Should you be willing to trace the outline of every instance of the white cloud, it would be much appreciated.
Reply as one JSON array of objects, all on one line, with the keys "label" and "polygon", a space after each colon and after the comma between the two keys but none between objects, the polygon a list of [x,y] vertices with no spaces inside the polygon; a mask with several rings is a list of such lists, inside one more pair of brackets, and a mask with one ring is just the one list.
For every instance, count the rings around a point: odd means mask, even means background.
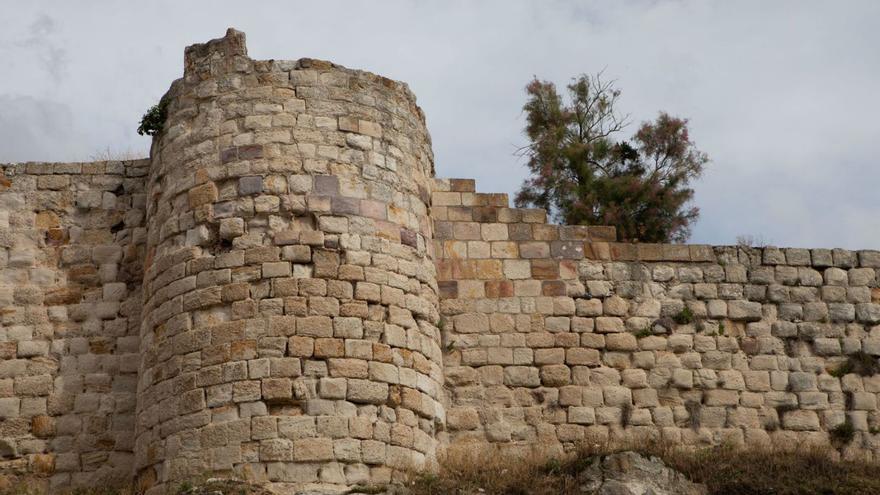
[{"label": "white cloud", "polygon": [[18,96],[0,95],[0,162],[41,161],[45,160],[62,161],[68,156],[79,156],[86,151],[80,144],[80,134],[74,125],[75,120],[69,106],[63,103],[26,96]]},{"label": "white cloud", "polygon": [[[880,33],[875,29],[880,3],[868,0],[840,3],[812,1],[736,2],[625,1],[601,2],[499,0],[478,2],[354,1],[294,2],[162,1],[125,4],[108,0],[82,3],[0,1],[0,57],[8,69],[0,81],[1,159],[84,159],[104,148],[147,150],[149,141],[134,134],[139,117],[181,75],[183,46],[222,35],[232,25],[248,33],[250,54],[256,58],[322,58],[409,82],[425,111],[433,138],[439,175],[477,177],[480,190],[515,192],[526,171],[513,151],[525,142],[521,132],[523,87],[533,75],[563,84],[573,75],[605,69],[623,91],[622,105],[637,124],[662,110],[690,118],[693,138],[714,160],[695,189],[702,216],[694,231],[693,242],[733,243],[737,234],[758,234],[781,245],[880,246],[880,231],[872,185],[880,181],[880,168],[873,166],[880,131],[879,58]],[[39,115],[53,101],[69,110],[58,110],[65,133]],[[7,137],[8,122],[19,122],[32,136],[14,143]],[[47,63],[62,70],[63,78],[46,71]]]}]

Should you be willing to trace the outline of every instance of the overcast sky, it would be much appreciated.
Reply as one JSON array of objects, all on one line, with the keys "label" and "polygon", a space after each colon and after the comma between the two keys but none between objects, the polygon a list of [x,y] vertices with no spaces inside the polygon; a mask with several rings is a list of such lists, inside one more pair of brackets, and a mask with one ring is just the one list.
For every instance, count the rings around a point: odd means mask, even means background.
[{"label": "overcast sky", "polygon": [[713,159],[696,188],[695,202],[702,212],[690,241],[731,245],[743,233],[776,245],[814,247],[880,248],[880,117],[880,2],[876,1],[434,1],[106,1],[70,2],[0,0],[0,162],[35,160],[71,161],[122,153],[147,154],[150,140],[135,133],[140,117],[181,73],[184,46],[222,36],[229,25],[246,32],[250,57],[262,59],[320,58],[408,82],[425,112],[433,140],[438,177],[475,177],[482,192],[515,192],[527,171],[514,152],[522,144],[524,86],[533,75],[562,84],[577,74],[604,70],[623,92],[620,106],[634,121],[627,133],[662,110],[690,119],[693,141]]}]

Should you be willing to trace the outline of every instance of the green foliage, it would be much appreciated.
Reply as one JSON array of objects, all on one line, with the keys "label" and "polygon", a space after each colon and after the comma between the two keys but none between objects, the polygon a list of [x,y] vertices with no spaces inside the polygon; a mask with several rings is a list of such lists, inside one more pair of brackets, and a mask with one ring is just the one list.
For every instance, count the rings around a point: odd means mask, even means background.
[{"label": "green foliage", "polygon": [[725,332],[725,326],[723,322],[719,322],[718,329],[718,333],[720,336],[724,336]]},{"label": "green foliage", "polygon": [[615,108],[621,92],[598,76],[581,75],[568,85],[568,103],[557,91],[553,83],[534,79],[526,88],[528,99],[524,107],[527,119],[525,132],[531,142],[520,151],[527,157],[531,176],[523,184],[516,197],[517,206],[535,206],[547,209],[563,224],[616,225],[620,240],[648,242],[684,241],[689,237],[691,225],[698,215],[698,208],[687,206],[693,195],[689,182],[699,177],[708,159],[706,154],[696,149],[689,136],[687,121],[661,112],[655,121],[643,123],[629,141],[616,139],[627,123]]},{"label": "green foliage", "polygon": [[680,325],[691,324],[694,320],[694,315],[689,307],[685,306],[680,312],[673,316],[673,320]]},{"label": "green foliage", "polygon": [[235,479],[211,478],[206,478],[204,477],[182,482],[178,485],[177,491],[171,492],[177,495],[272,495],[267,489],[259,484],[253,484],[247,481]]},{"label": "green foliage", "polygon": [[861,376],[871,376],[880,373],[880,364],[875,357],[867,354],[862,351],[848,355],[846,360],[838,367],[829,371],[832,376],[839,378],[851,373],[857,374]]},{"label": "green foliage", "polygon": [[847,421],[841,423],[828,431],[833,441],[844,445],[850,443],[853,439],[855,435],[855,429],[851,422]]},{"label": "green foliage", "polygon": [[160,133],[163,129],[167,114],[168,106],[171,101],[164,95],[160,100],[158,104],[151,106],[143,116],[137,130],[139,135],[147,135],[154,136]]},{"label": "green foliage", "polygon": [[852,366],[848,360],[837,367],[832,369],[828,370],[828,373],[832,376],[836,378],[840,378],[851,372]]},{"label": "green foliage", "polygon": [[[350,493],[354,494],[363,495],[375,495],[384,494],[388,493],[388,488],[384,486],[378,485],[355,485]],[[436,475],[426,475],[426,477],[436,480]]]},{"label": "green foliage", "polygon": [[556,458],[549,458],[544,466],[544,472],[548,474],[553,474],[558,473],[563,469],[563,464],[561,460]]},{"label": "green foliage", "polygon": [[688,414],[687,422],[689,427],[695,431],[699,429],[701,421],[702,403],[695,401],[686,401],[684,405],[686,410]]},{"label": "green foliage", "polygon": [[638,338],[642,338],[647,337],[653,335],[653,333],[650,328],[646,327],[641,330],[634,335]]}]

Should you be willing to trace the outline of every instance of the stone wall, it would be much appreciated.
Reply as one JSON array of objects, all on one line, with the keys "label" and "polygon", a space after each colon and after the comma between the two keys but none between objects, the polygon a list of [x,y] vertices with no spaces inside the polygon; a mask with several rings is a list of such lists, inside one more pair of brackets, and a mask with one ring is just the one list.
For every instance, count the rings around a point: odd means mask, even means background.
[{"label": "stone wall", "polygon": [[148,164],[146,160],[123,162],[68,163],[33,163],[0,165],[0,372],[0,468],[4,472],[31,472],[50,476],[53,487],[123,481],[131,478],[139,339],[141,278],[146,230],[144,226],[144,181]]},{"label": "stone wall", "polygon": [[472,181],[438,181],[433,207],[444,335],[444,369],[449,392],[448,423],[450,443],[493,442],[502,446],[533,445],[558,452],[587,439],[620,439],[641,434],[683,444],[765,442],[792,445],[806,441],[829,442],[831,430],[846,422],[856,429],[854,441],[845,446],[846,453],[875,455],[880,452],[877,359],[880,354],[879,251],[754,248],[614,243],[612,231],[590,227],[560,227],[542,224],[542,216],[532,211],[507,208],[506,197],[475,193]]},{"label": "stone wall", "polygon": [[543,210],[510,208],[507,195],[476,193],[473,180],[436,180],[425,118],[405,84],[318,60],[254,61],[247,56],[243,34],[231,29],[224,38],[186,48],[184,76],[166,94],[168,117],[147,161],[0,165],[0,482],[10,473],[30,473],[51,489],[136,480],[138,490],[157,494],[178,481],[211,473],[245,478],[283,489],[343,491],[346,486],[398,482],[409,469],[430,469],[445,447],[489,443],[505,448],[563,451],[584,440],[646,435],[687,444],[829,441],[842,423],[853,427],[854,439],[841,445],[845,454],[877,455],[880,334],[880,252],[615,243],[614,227],[550,225]]}]

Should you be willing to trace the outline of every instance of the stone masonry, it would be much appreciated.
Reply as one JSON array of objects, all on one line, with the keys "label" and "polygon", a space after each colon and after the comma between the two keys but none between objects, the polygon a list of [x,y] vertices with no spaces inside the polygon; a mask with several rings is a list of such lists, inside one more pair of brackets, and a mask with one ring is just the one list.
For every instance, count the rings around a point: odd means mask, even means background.
[{"label": "stone masonry", "polygon": [[423,114],[405,84],[319,60],[257,61],[248,58],[243,34],[230,29],[225,37],[185,49],[184,74],[167,92],[168,116],[147,160],[85,163],[31,163],[0,166],[0,474],[34,474],[51,490],[101,483],[136,483],[138,490],[158,494],[171,483],[210,473],[241,477],[279,489],[342,491],[348,486],[400,482],[409,470],[431,469],[445,447],[473,443],[561,452],[585,440],[643,435],[694,445],[725,442],[828,443],[842,423],[854,428],[855,438],[838,446],[845,455],[880,455],[877,358],[880,354],[880,252],[617,243],[614,227],[550,225],[543,210],[510,208],[506,194],[477,193],[472,179],[434,179],[433,156]]}]

